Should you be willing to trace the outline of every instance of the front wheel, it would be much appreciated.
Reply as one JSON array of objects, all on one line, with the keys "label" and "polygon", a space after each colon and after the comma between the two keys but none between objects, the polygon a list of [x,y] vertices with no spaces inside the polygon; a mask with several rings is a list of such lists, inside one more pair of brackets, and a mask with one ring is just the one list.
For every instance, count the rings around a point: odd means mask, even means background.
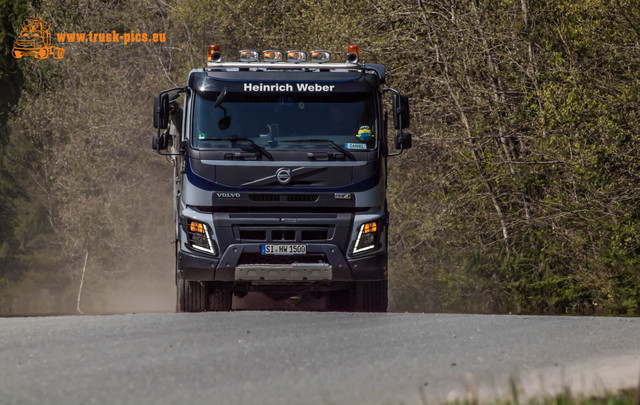
[{"label": "front wheel", "polygon": [[208,309],[212,311],[231,311],[232,307],[232,291],[223,287],[212,285],[209,289],[209,293],[208,297],[209,301]]},{"label": "front wheel", "polygon": [[178,278],[176,283],[177,293],[177,312],[202,312],[208,310],[208,289],[206,284],[198,281],[189,281]]},{"label": "front wheel", "polygon": [[350,294],[352,310],[355,312],[386,312],[388,303],[388,280],[380,280],[376,281],[358,281],[354,282],[350,289]]}]

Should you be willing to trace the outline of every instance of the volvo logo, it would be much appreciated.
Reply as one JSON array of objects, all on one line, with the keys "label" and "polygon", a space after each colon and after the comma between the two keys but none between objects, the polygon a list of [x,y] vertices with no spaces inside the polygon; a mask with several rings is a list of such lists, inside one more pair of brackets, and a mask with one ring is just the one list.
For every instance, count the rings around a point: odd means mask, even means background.
[{"label": "volvo logo", "polygon": [[278,182],[282,184],[286,184],[290,183],[291,179],[291,169],[287,168],[279,168],[276,172],[276,178]]},{"label": "volvo logo", "polygon": [[218,198],[240,198],[240,193],[227,193],[223,192],[223,193],[218,192],[216,194]]}]

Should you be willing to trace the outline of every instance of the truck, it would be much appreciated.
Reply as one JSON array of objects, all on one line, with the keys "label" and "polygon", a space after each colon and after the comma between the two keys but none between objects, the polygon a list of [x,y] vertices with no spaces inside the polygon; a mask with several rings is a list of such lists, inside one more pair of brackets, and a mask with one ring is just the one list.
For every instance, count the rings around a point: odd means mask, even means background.
[{"label": "truck", "polygon": [[[175,277],[178,312],[227,311],[232,309],[234,296],[241,298],[252,292],[263,293],[272,299],[295,303],[309,295],[324,302],[326,310],[365,312],[385,312],[388,304],[388,257],[387,158],[412,147],[411,135],[403,131],[410,126],[409,97],[384,86],[386,78],[384,65],[361,63],[359,46],[348,46],[344,62],[331,62],[332,53],[324,50],[292,51],[243,49],[238,54],[238,61],[225,61],[219,45],[210,45],[206,67],[189,72],[186,86],[163,90],[154,99],[154,126],[157,130],[152,141],[152,148],[173,161],[173,198],[175,222]],[[387,136],[389,112],[393,120],[395,153],[389,153]]]},{"label": "truck", "polygon": [[18,37],[15,41],[11,52],[13,57],[18,59],[24,56],[33,56],[37,59],[45,59],[51,55],[56,59],[62,59],[65,52],[63,48],[57,47],[51,45],[51,27],[50,23],[42,20],[36,16],[24,20],[21,27],[21,31]]}]

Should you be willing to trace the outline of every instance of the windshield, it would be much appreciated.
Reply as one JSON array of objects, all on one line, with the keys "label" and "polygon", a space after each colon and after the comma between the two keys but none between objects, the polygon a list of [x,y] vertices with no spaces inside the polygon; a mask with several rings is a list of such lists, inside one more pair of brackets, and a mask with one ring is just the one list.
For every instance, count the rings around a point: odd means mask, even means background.
[{"label": "windshield", "polygon": [[[252,142],[266,150],[303,149],[343,149],[349,151],[371,150],[375,148],[376,126],[375,101],[373,93],[337,93],[325,94],[303,93],[260,94],[252,93],[216,93],[196,94],[194,110],[192,145],[196,148],[228,148],[242,146]],[[245,142],[229,141],[235,139]]]}]

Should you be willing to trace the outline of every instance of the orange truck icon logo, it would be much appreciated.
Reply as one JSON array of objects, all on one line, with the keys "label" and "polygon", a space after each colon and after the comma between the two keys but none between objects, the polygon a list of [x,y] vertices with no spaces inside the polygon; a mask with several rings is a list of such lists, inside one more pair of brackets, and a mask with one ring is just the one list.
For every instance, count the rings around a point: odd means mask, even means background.
[{"label": "orange truck icon logo", "polygon": [[57,47],[51,45],[51,32],[50,30],[51,24],[34,16],[23,21],[20,34],[14,43],[11,54],[15,58],[21,58],[24,56],[32,55],[37,59],[46,59],[51,55],[56,59],[62,59],[65,52],[63,48]]}]

